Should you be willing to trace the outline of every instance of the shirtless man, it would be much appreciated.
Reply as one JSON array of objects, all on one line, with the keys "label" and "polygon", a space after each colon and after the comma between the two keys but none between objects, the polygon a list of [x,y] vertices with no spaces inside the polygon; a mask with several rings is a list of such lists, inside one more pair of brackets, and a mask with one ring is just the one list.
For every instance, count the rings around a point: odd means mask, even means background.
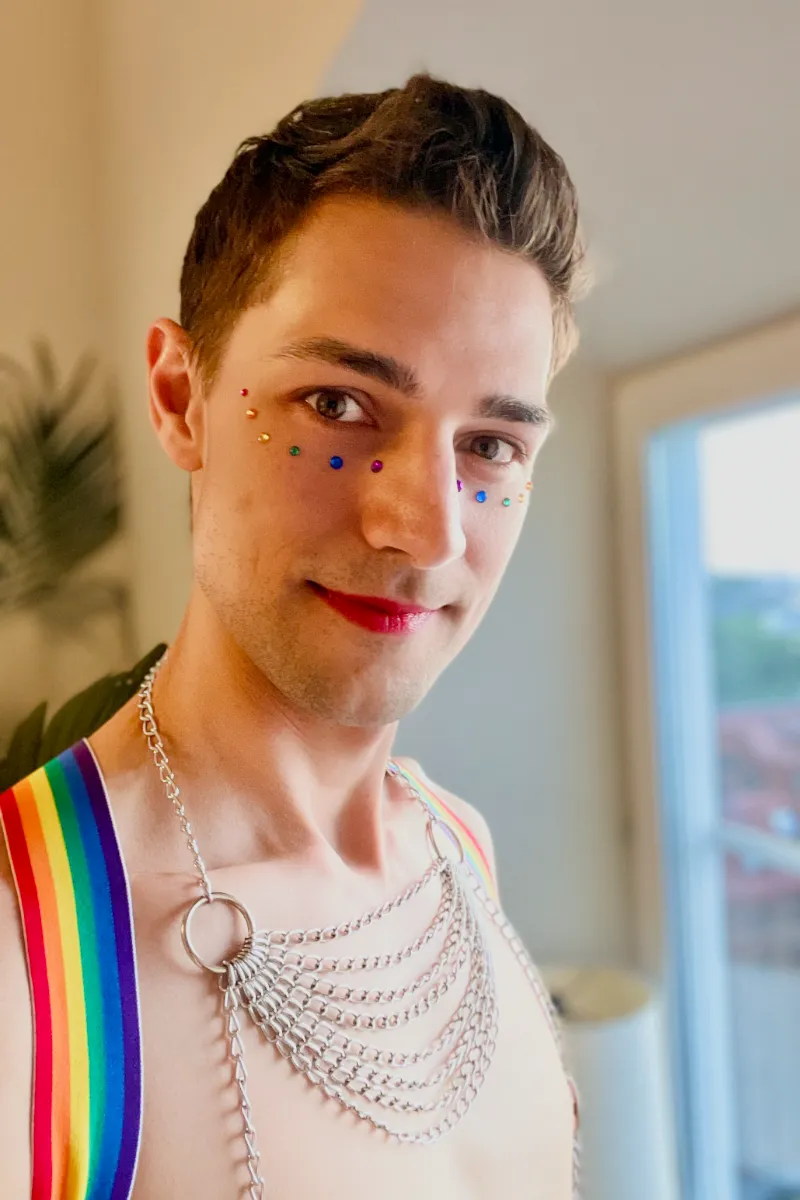
[{"label": "shirtless man", "polygon": [[[571,1200],[576,1104],[535,974],[492,900],[494,864],[488,827],[475,809],[428,779],[416,762],[390,758],[397,722],[416,705],[474,632],[497,588],[523,525],[535,460],[548,434],[547,386],[573,346],[572,301],[582,256],[573,186],[561,160],[505,101],[420,76],[390,93],[313,101],[285,118],[271,135],[247,142],[198,215],[181,276],[181,324],[158,319],[147,335],[151,422],[163,450],[191,479],[194,579],[184,623],[152,683],[89,739],[3,798],[7,846],[0,876],[0,1167],[4,1200],[263,1196],[272,1200],[442,1200]],[[247,914],[256,930],[271,930],[260,1008],[250,1011],[234,965],[215,975],[198,963],[255,962]],[[298,1024],[265,1024],[292,996],[268,990],[297,947]],[[329,940],[312,929],[341,925],[404,895],[391,910]],[[173,779],[197,840],[191,851],[171,797]],[[340,1036],[354,1062],[324,1059]]]}]

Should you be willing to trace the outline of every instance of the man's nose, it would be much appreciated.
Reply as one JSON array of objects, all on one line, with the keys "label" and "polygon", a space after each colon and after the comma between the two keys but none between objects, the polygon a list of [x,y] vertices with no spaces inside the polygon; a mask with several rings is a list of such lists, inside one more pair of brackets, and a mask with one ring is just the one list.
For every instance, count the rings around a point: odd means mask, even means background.
[{"label": "man's nose", "polygon": [[399,550],[408,555],[414,565],[421,569],[433,569],[463,557],[467,545],[462,522],[462,497],[458,492],[455,451],[451,439],[433,434],[429,427],[405,432],[383,455],[383,469],[365,479],[361,502],[361,520],[364,537],[372,548]]}]

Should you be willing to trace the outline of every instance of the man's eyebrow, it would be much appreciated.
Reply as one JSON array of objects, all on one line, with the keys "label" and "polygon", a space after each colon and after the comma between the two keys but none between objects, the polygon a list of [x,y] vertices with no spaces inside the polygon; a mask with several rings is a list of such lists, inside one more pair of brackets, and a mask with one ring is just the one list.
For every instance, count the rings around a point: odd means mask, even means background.
[{"label": "man's eyebrow", "polygon": [[[293,342],[280,349],[273,357],[321,362],[346,368],[376,380],[410,397],[418,397],[422,390],[419,379],[411,367],[388,355],[355,346],[339,339],[328,337],[310,337]],[[481,417],[535,425],[548,429],[554,426],[555,420],[549,407],[543,403],[525,400],[504,394],[485,396],[479,403],[475,414]]]},{"label": "man's eyebrow", "polygon": [[419,381],[411,368],[390,356],[358,347],[338,339],[327,337],[311,337],[294,342],[280,349],[274,357],[323,362],[337,366],[341,366],[377,380],[409,396],[418,396],[421,390]]},{"label": "man's eyebrow", "polygon": [[533,424],[548,430],[554,429],[556,423],[552,410],[544,403],[525,400],[506,395],[492,395],[481,399],[478,408],[478,415],[485,418]]}]

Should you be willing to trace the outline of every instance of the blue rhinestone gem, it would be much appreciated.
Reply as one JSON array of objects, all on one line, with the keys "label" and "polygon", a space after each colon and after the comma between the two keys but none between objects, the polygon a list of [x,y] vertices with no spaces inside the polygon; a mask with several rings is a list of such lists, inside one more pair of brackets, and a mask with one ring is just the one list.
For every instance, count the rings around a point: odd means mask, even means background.
[{"label": "blue rhinestone gem", "polygon": [[330,460],[330,465],[333,469],[338,470],[342,468],[343,464],[343,459],[338,456],[333,456]]},{"label": "blue rhinestone gem", "polygon": [[487,499],[487,494],[485,490],[481,490],[476,493],[475,499],[480,503],[484,503]]}]

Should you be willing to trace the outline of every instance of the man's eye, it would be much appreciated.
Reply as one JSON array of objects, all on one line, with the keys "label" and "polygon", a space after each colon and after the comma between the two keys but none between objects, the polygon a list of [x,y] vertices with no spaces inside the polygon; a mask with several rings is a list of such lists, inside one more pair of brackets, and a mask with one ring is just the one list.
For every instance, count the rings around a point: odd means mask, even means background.
[{"label": "man's eye", "polygon": [[482,435],[473,439],[471,443],[472,451],[489,462],[503,464],[512,462],[515,457],[515,446],[504,439],[493,436]]},{"label": "man's eye", "polygon": [[343,423],[357,421],[364,415],[362,407],[350,393],[325,389],[321,389],[308,394],[304,397],[304,401],[320,416],[333,422]]}]

